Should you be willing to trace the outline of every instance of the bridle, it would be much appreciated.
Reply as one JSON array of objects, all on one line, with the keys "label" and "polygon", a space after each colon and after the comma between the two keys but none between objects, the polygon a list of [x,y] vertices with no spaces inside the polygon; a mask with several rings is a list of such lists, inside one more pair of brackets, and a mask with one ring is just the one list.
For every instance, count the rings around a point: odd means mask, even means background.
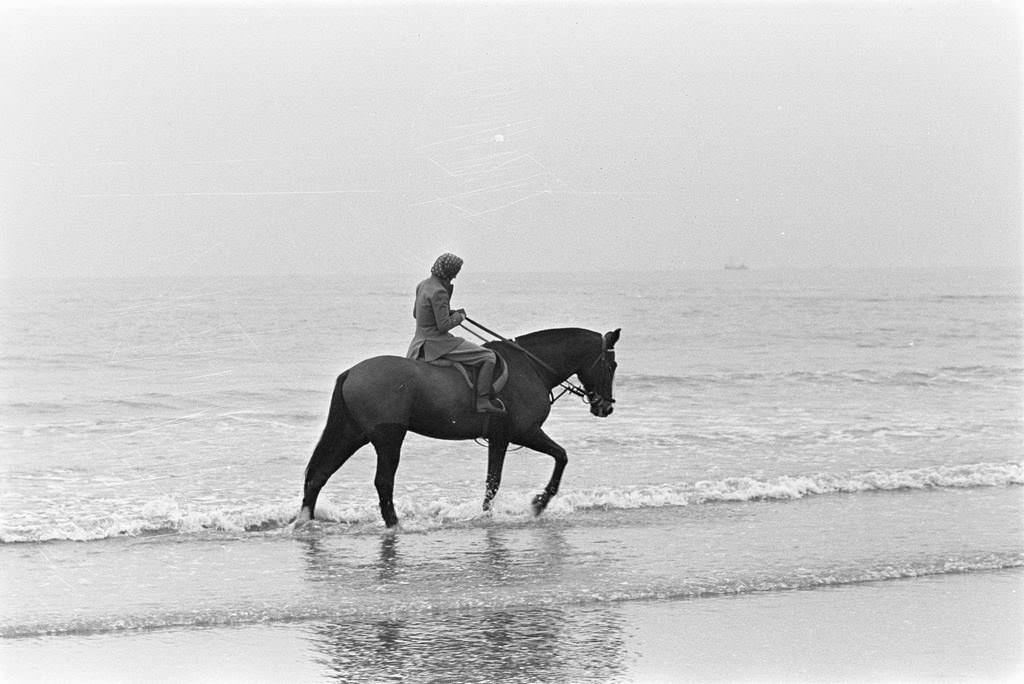
[{"label": "bridle", "polygon": [[[609,410],[616,400],[611,397],[605,397],[595,390],[588,390],[567,380],[559,384],[562,390],[557,396],[552,389],[549,396],[552,406],[556,401],[567,393],[580,397],[593,408],[603,412]],[[612,377],[615,367],[615,351],[607,348],[602,339],[602,348],[601,352],[587,370],[591,370],[600,363],[604,366],[605,371]],[[528,352],[527,353],[532,359],[541,363],[554,375],[553,369]]]}]

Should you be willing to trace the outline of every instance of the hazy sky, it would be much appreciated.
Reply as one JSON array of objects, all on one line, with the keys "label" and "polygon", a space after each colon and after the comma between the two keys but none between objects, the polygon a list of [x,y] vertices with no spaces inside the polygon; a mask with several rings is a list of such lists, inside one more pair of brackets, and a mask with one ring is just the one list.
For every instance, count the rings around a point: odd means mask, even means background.
[{"label": "hazy sky", "polygon": [[456,251],[479,269],[718,268],[731,257],[754,266],[983,265],[1021,267],[1021,18],[1013,3],[837,2],[500,4],[172,3],[74,4],[0,10],[0,216],[1,275],[324,273],[425,270],[439,251]]}]

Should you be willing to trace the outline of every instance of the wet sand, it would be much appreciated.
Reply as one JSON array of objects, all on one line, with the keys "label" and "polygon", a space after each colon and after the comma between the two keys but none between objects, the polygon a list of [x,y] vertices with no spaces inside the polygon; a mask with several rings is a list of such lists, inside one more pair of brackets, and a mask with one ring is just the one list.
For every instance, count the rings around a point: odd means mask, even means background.
[{"label": "wet sand", "polygon": [[514,609],[407,614],[353,622],[301,621],[251,626],[156,630],[0,640],[0,679],[6,682],[79,681],[127,682],[284,681],[605,681],[642,682],[751,680],[756,681],[1012,681],[1024,672],[1024,570],[943,575],[815,589],[679,600],[647,600]]}]

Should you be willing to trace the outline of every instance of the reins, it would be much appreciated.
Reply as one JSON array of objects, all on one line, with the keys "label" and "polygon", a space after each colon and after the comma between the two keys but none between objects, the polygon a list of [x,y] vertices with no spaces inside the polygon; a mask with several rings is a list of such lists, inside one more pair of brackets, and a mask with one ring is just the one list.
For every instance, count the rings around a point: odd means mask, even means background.
[{"label": "reins", "polygon": [[[555,379],[560,375],[547,363],[536,355],[523,347],[516,342],[486,327],[467,316],[463,321],[469,323],[497,339],[524,353],[528,358],[552,375]],[[589,395],[591,394],[581,387],[567,380],[559,382],[562,391],[556,396],[553,389],[549,391],[550,404],[553,404],[567,393],[580,397],[589,403],[593,403]],[[484,342],[490,341],[472,329],[462,326],[466,330]]]}]

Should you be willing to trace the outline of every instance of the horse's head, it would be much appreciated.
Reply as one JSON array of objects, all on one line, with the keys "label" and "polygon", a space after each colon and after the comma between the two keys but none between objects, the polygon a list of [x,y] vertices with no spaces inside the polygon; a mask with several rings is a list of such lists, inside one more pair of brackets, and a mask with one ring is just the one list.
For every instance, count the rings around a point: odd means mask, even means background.
[{"label": "horse's head", "polygon": [[613,385],[616,366],[614,347],[620,336],[620,328],[607,333],[603,336],[601,349],[592,361],[586,362],[577,374],[586,392],[586,398],[590,405],[590,412],[597,417],[606,417],[612,413],[614,408]]}]

